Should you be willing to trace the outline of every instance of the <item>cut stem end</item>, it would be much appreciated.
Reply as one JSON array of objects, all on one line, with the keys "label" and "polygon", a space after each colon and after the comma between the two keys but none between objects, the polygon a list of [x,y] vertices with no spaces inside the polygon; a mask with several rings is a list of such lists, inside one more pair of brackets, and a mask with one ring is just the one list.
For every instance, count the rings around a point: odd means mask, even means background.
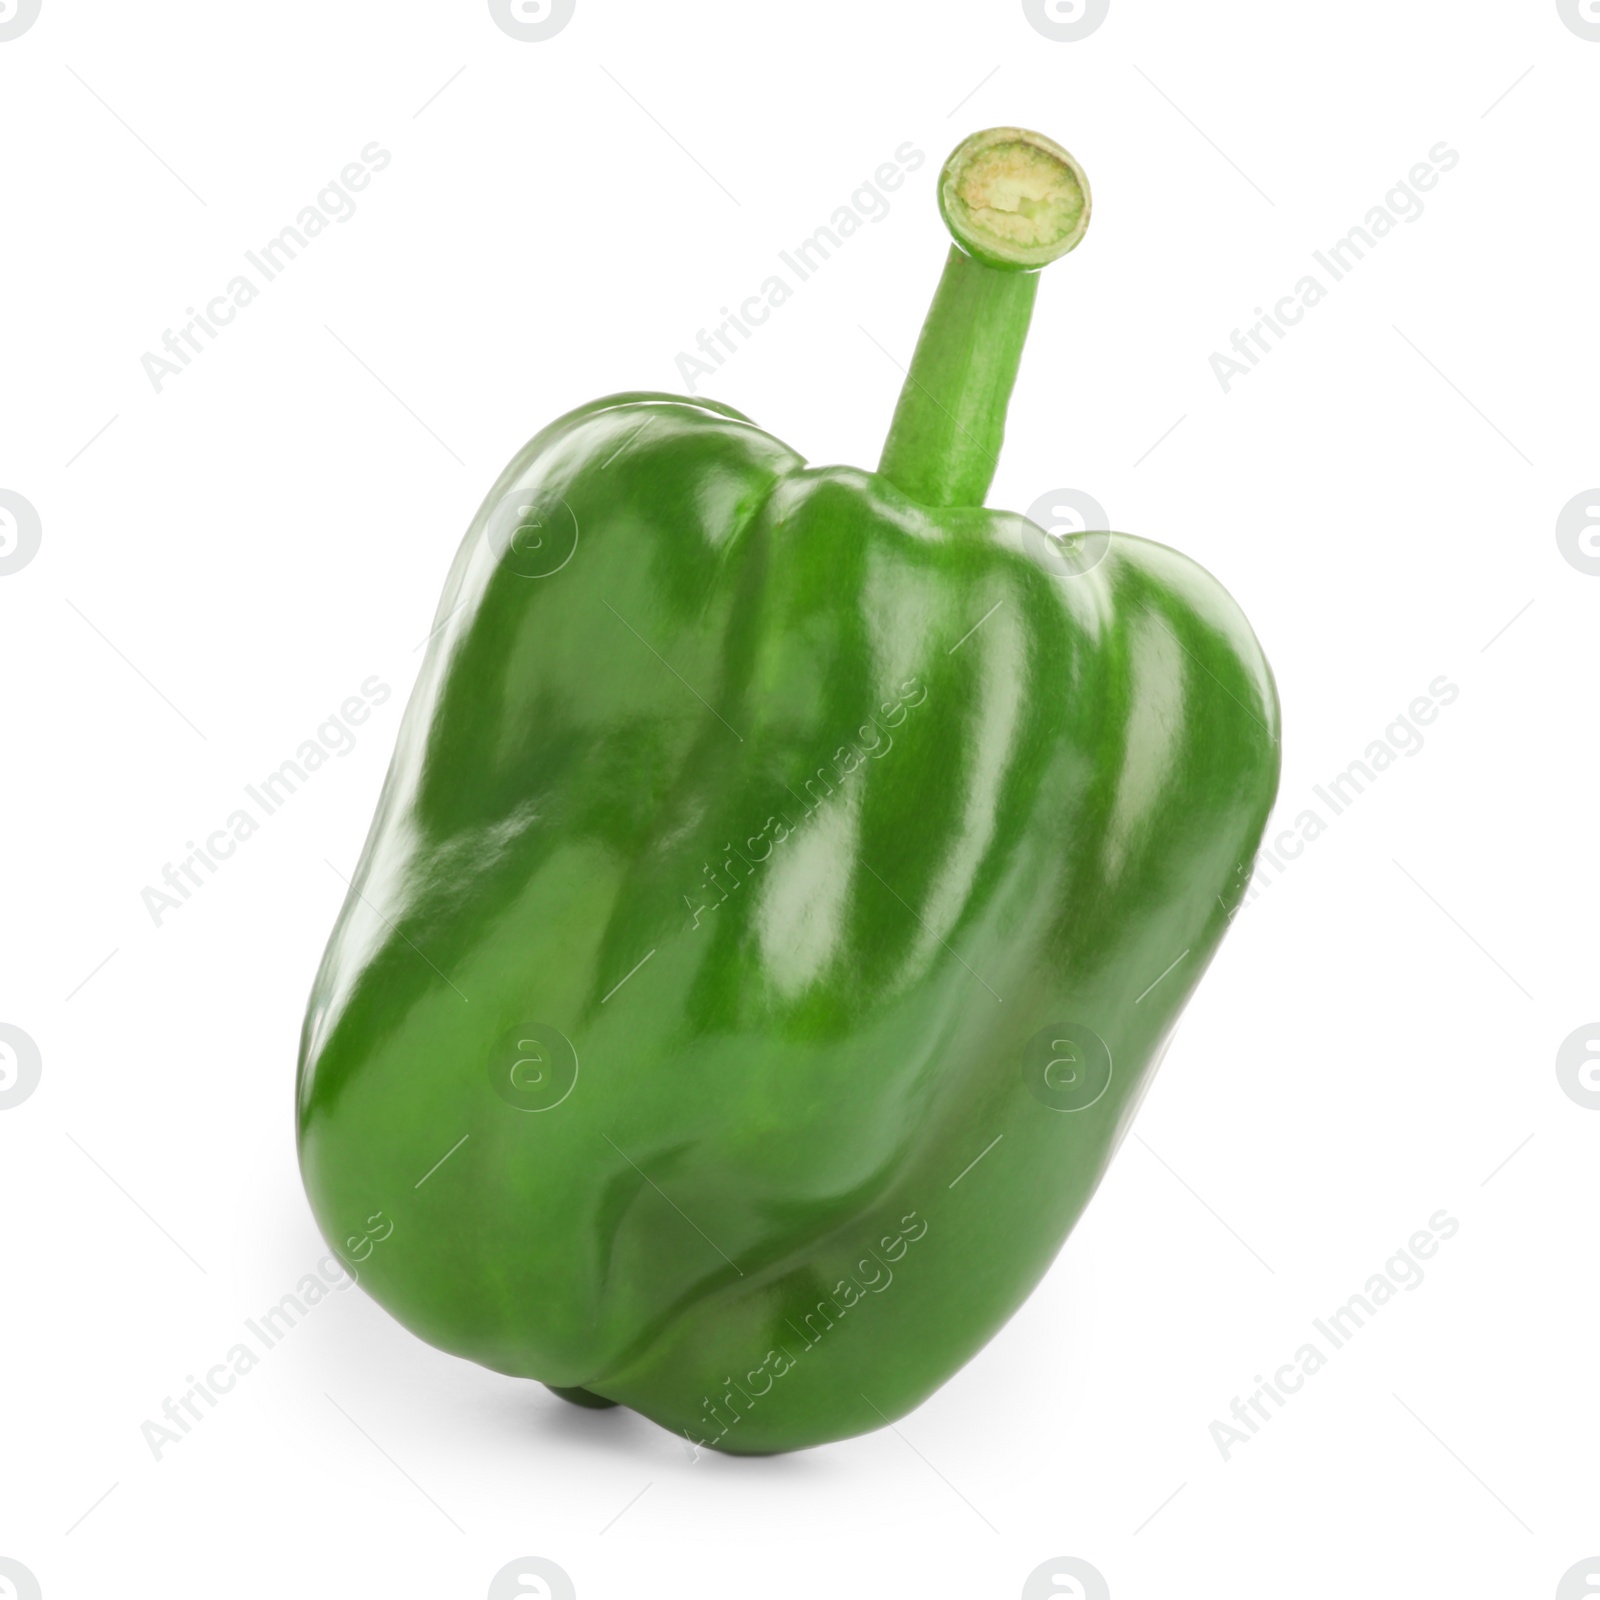
[{"label": "cut stem end", "polygon": [[1041,134],[1016,127],[1000,127],[977,133],[964,140],[949,157],[941,173],[938,190],[941,213],[955,241],[984,264],[1004,270],[1035,270],[1066,254],[1082,240],[1090,219],[1091,201],[1088,180],[1077,162],[1066,150]]}]

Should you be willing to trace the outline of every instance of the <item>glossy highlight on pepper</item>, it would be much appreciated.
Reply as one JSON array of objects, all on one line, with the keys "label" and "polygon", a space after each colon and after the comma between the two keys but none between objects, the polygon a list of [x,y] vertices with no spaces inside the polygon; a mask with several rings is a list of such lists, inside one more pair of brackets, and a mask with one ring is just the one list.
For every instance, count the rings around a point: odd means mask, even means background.
[{"label": "glossy highlight on pepper", "polygon": [[728,406],[663,393],[616,394],[567,414],[535,436],[501,473],[458,550],[367,843],[314,985],[303,1034],[297,1110],[302,1172],[319,1225],[336,1248],[380,1210],[394,1231],[361,1268],[365,1289],[424,1340],[587,1405],[627,1404],[698,1445],[751,1454],[796,1449],[873,1430],[905,1414],[955,1373],[1027,1298],[1085,1209],[1243,892],[1279,777],[1278,702],[1251,627],[1221,585],[1183,554],[1122,533],[1058,540],[1018,515],[984,508],[1042,263],[1078,244],[1089,216],[1088,180],[1061,147],[1019,128],[964,140],[940,175],[940,205],[955,237],[876,471],[812,465]]}]

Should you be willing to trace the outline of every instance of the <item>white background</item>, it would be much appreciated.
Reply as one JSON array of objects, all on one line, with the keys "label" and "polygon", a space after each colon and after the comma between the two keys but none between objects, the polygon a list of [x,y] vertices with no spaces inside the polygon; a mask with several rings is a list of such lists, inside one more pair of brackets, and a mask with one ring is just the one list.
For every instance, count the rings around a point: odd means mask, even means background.
[{"label": "white background", "polygon": [[[0,582],[5,753],[0,1018],[38,1043],[40,1087],[0,1117],[0,1555],[26,1564],[46,1596],[479,1596],[516,1556],[559,1562],[580,1596],[1018,1595],[1041,1562],[1072,1555],[1128,1597],[1551,1596],[1572,1564],[1600,1552],[1594,1229],[1599,1118],[1557,1083],[1557,1047],[1596,1016],[1594,654],[1600,579],[1561,557],[1556,516],[1600,477],[1594,393],[1598,44],[1565,25],[1556,5],[1124,1],[1082,42],[1047,40],[1016,4],[584,0],[556,38],[515,42],[483,5],[45,4],[36,25],[0,48],[0,484],[38,509],[40,553]],[[1020,509],[1063,486],[1094,495],[1116,526],[1181,547],[1238,596],[1275,665],[1285,716],[1281,830],[1442,674],[1460,697],[1239,916],[1109,1177],[1048,1278],[982,1355],[894,1430],[781,1459],[701,1458],[636,1415],[586,1412],[427,1348],[356,1291],[331,1296],[159,1462],[140,1430],[323,1254],[295,1170],[291,1095],[300,1010],[367,826],[448,560],[482,494],[519,443],[570,405],[620,388],[680,389],[676,358],[909,139],[928,163],[704,388],[817,460],[873,464],[944,250],[932,175],[962,135],[1006,121],[1040,128],[1081,159],[1096,195],[1086,243],[1046,273],[992,504]],[[374,673],[396,691],[359,735],[159,928],[140,896]],[[324,234],[158,395],[140,362],[374,139],[393,161]],[[1209,1430],[1442,1208],[1460,1223],[1426,1269],[1226,1462]],[[1208,363],[1443,140],[1460,164],[1229,394]]]}]

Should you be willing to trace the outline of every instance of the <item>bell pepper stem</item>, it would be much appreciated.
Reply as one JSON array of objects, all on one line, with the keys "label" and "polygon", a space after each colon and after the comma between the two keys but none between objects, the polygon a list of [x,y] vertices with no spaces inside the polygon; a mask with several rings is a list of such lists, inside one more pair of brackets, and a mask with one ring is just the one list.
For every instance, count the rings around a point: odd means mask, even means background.
[{"label": "bell pepper stem", "polygon": [[1039,268],[1076,246],[1086,229],[1091,208],[1087,180],[1070,154],[1043,136],[1016,128],[997,128],[970,136],[952,154],[940,174],[939,205],[954,239],[900,395],[879,464],[879,472],[910,498],[934,507],[981,506],[994,478],[1006,415],[1033,309]]},{"label": "bell pepper stem", "polygon": [[895,411],[878,470],[909,497],[931,507],[982,506],[996,470],[1007,411],[1031,317],[1039,277],[1033,272],[1008,272],[988,267],[952,244]]}]

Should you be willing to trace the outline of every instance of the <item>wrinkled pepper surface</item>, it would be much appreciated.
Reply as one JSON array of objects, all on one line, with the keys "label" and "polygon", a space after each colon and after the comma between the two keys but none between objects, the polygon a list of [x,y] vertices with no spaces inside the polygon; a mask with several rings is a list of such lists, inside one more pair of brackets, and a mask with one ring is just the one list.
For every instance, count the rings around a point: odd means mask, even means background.
[{"label": "wrinkled pepper surface", "polygon": [[617,394],[568,413],[534,437],[506,467],[459,546],[366,846],[316,980],[303,1033],[297,1103],[301,1169],[319,1225],[382,1306],[429,1343],[588,1405],[629,1405],[696,1444],[755,1454],[809,1446],[878,1428],[919,1404],[988,1341],[1041,1279],[1092,1195],[1243,892],[1279,777],[1279,716],[1271,673],[1244,615],[1208,572],[1172,549],[1117,532],[1056,538],[1018,515],[983,508],[1042,265],[1075,246],[1089,221],[1089,187],[1071,156],[1041,136],[1010,127],[967,139],[939,174],[939,202],[954,239],[877,471],[815,466],[726,406],[662,393]]}]

